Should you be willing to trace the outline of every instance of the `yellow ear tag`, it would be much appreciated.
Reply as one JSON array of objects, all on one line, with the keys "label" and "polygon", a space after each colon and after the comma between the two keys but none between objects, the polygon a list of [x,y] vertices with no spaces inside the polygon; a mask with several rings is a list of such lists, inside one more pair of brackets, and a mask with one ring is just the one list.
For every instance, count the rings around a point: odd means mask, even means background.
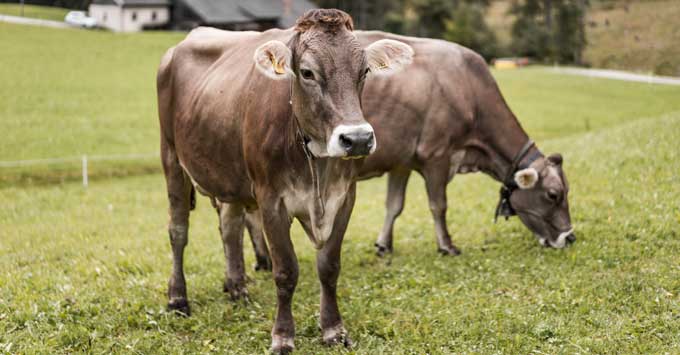
[{"label": "yellow ear tag", "polygon": [[275,60],[277,59],[273,59],[274,68],[276,73],[279,74],[285,74],[284,63],[285,62],[279,62]]},{"label": "yellow ear tag", "polygon": [[381,62],[379,65],[380,70],[381,69],[385,69],[389,67],[388,66],[385,62]]}]

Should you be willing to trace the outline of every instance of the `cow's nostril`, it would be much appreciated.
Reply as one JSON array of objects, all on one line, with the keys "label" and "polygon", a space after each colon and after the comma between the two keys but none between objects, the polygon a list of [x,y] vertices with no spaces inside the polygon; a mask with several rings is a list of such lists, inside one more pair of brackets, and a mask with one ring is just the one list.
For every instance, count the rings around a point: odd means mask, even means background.
[{"label": "cow's nostril", "polygon": [[576,238],[574,234],[572,233],[573,234],[569,234],[566,238],[567,242],[570,244],[574,243],[576,240]]},{"label": "cow's nostril", "polygon": [[345,135],[343,134],[342,133],[339,137],[339,141],[342,147],[346,149],[350,149],[352,146],[352,140]]},{"label": "cow's nostril", "polygon": [[367,145],[370,151],[370,149],[374,146],[375,138],[374,140],[374,135],[371,131],[368,137],[368,141]]}]

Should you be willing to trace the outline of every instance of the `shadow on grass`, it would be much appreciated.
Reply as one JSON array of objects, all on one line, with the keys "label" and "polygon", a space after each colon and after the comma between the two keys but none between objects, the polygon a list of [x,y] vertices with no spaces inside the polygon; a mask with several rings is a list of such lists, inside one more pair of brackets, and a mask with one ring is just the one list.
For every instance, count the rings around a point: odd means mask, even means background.
[{"label": "shadow on grass", "polygon": [[[0,172],[0,189],[13,188],[23,188],[45,186],[82,181],[83,179],[81,167],[80,163],[66,163],[64,164],[45,166],[13,168],[3,168]],[[146,161],[142,162],[128,162],[107,161],[102,163],[92,162],[88,167],[88,177],[89,183],[115,178],[119,178],[135,176],[158,174],[162,172],[162,168],[159,162]]]}]

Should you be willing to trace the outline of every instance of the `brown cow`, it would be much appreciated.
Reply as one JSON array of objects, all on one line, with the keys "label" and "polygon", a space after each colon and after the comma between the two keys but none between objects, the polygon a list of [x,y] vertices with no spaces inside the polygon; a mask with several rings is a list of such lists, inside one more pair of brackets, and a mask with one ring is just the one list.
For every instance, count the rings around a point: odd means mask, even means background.
[{"label": "brown cow", "polygon": [[157,80],[161,131],[161,154],[167,185],[170,210],[169,232],[173,255],[173,269],[168,288],[169,308],[188,315],[189,311],[183,267],[183,252],[188,240],[189,213],[194,203],[194,188],[211,198],[218,209],[222,236],[228,261],[226,288],[238,298],[246,294],[242,250],[242,229],[245,210],[256,211],[269,244],[277,293],[277,313],[272,332],[272,351],[284,353],[293,349],[294,327],[291,304],[298,277],[298,265],[289,234],[292,218],[297,218],[317,248],[317,265],[321,288],[320,323],[325,343],[350,343],[337,306],[336,288],[340,267],[341,244],[355,199],[355,183],[361,159],[377,148],[372,127],[364,120],[360,99],[367,73],[390,74],[409,64],[414,53],[408,45],[394,40],[383,40],[364,46],[355,37],[350,16],[340,10],[311,10],[299,19],[294,29],[260,32],[229,32],[206,29],[193,30],[187,38],[166,53],[160,67]]},{"label": "brown cow", "polygon": [[[425,179],[430,207],[434,220],[438,249],[442,254],[457,255],[459,251],[452,242],[446,224],[446,186],[456,173],[470,173],[480,171],[502,183],[505,202],[500,205],[499,213],[504,216],[517,214],[525,225],[534,233],[542,245],[561,248],[575,240],[571,223],[567,196],[569,188],[562,167],[562,156],[556,154],[546,157],[534,146],[503,98],[483,59],[471,50],[447,41],[406,37],[379,32],[356,32],[359,42],[366,43],[383,39],[397,40],[409,44],[415,51],[413,63],[400,75],[374,80],[367,84],[363,94],[364,115],[373,127],[380,142],[376,152],[365,160],[359,174],[359,179],[366,179],[388,173],[388,193],[384,225],[376,243],[378,255],[393,251],[393,225],[403,208],[406,185],[412,170],[419,172]],[[258,231],[248,224],[255,247],[259,269],[268,267],[267,249]]]}]

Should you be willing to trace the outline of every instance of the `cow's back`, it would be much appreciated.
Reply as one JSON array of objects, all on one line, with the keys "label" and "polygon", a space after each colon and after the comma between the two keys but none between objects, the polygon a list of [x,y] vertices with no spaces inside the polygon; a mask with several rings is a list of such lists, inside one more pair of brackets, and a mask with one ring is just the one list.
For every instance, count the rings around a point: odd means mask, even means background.
[{"label": "cow's back", "polygon": [[378,143],[376,153],[368,157],[362,169],[362,177],[366,178],[384,173],[395,168],[420,169],[423,162],[438,156],[444,157],[455,149],[456,140],[468,131],[473,121],[476,102],[471,80],[476,80],[469,67],[479,60],[485,65],[478,55],[466,48],[447,41],[402,36],[376,31],[367,31],[356,33],[364,45],[382,39],[393,39],[407,43],[415,50],[414,62],[401,73],[387,78],[375,77],[368,81],[363,95],[364,111],[369,122],[374,126]]}]

